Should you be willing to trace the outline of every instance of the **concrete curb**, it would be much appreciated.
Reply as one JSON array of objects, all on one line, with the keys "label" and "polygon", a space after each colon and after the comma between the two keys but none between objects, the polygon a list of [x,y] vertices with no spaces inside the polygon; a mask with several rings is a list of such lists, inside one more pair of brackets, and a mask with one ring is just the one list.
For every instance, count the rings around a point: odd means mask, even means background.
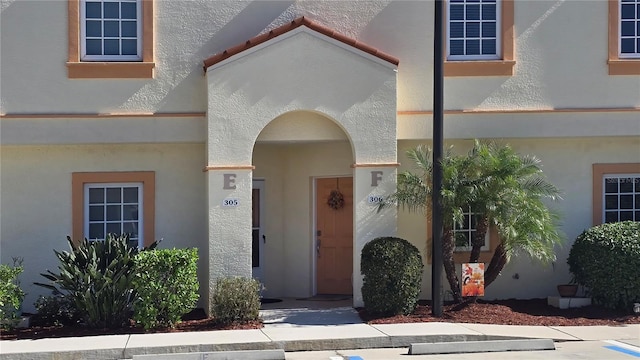
[{"label": "concrete curb", "polygon": [[243,351],[231,351],[200,353],[163,354],[143,355],[137,355],[133,357],[133,360],[150,360],[154,359],[171,360],[231,360],[235,359],[252,360],[285,360],[285,352],[281,349],[276,350]]},{"label": "concrete curb", "polygon": [[521,339],[517,340],[483,341],[449,342],[411,344],[409,348],[409,355],[422,355],[443,354],[466,353],[493,352],[518,351],[528,351],[555,350],[555,346],[553,340],[549,339]]},{"label": "concrete curb", "polygon": [[[0,354],[0,360],[65,360],[86,359],[90,360],[127,359],[144,359],[146,354],[148,359],[154,358],[161,354],[195,354],[194,359],[201,359],[198,354],[208,353],[248,351],[254,352],[271,351],[278,351],[282,352],[363,349],[408,347],[415,343],[442,343],[455,342],[459,343],[512,340],[522,338],[486,335],[457,334],[447,334],[445,335],[389,336],[352,338],[296,340],[217,344],[210,343],[175,345],[114,348],[108,348],[96,350],[58,351],[31,352]],[[209,357],[205,359],[217,359]]]}]

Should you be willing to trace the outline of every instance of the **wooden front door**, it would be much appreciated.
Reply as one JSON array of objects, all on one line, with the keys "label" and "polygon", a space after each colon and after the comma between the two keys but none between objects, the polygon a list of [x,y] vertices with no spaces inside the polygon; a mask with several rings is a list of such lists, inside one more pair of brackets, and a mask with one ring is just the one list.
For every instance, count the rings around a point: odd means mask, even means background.
[{"label": "wooden front door", "polygon": [[[353,177],[341,177],[339,178],[322,178],[316,180],[316,249],[317,267],[316,271],[317,289],[317,294],[352,294],[353,250]],[[341,194],[344,201],[343,205],[335,210],[327,203],[333,191],[337,191]]]}]

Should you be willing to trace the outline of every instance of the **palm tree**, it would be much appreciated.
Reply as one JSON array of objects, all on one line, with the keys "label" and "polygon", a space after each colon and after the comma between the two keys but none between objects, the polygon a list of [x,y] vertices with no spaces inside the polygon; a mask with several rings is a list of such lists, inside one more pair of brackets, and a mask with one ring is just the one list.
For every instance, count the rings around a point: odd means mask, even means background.
[{"label": "palm tree", "polygon": [[[443,230],[443,263],[447,279],[455,302],[462,302],[460,286],[453,257],[455,248],[454,225],[462,222],[464,213],[472,209],[477,219],[469,262],[477,262],[487,232],[491,226],[495,227],[501,240],[485,273],[485,288],[495,280],[512,255],[518,252],[524,252],[537,259],[547,262],[554,259],[554,246],[563,239],[555,227],[556,216],[544,204],[543,199],[557,199],[559,191],[542,176],[539,159],[529,156],[521,156],[509,147],[491,142],[475,141],[473,149],[465,156],[455,155],[449,150],[443,158],[443,188],[442,192]],[[380,207],[397,204],[411,211],[423,211],[428,217],[431,210],[432,176],[433,167],[431,149],[424,145],[408,151],[407,156],[414,164],[414,171],[407,171],[398,175],[397,191]]]}]

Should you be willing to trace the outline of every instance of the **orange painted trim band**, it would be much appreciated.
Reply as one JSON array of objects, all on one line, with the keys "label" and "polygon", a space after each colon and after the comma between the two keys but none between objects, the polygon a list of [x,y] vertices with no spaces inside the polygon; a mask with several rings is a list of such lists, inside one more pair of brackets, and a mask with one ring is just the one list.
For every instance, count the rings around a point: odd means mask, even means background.
[{"label": "orange painted trim band", "polygon": [[256,166],[250,165],[229,165],[227,166],[206,166],[203,168],[203,172],[206,172],[212,170],[254,170]]},{"label": "orange painted trim band", "polygon": [[151,62],[67,62],[68,78],[74,79],[119,78],[125,78],[134,79],[132,78],[148,79],[153,78],[153,71],[155,67],[155,63]]},{"label": "orange painted trim band", "polygon": [[75,118],[91,118],[89,119],[98,118],[170,118],[193,117],[206,117],[206,113],[202,112],[195,112],[191,113],[116,113],[72,114],[1,114],[0,118],[13,119],[58,119],[62,118],[66,119]]},{"label": "orange painted trim band", "polygon": [[[592,112],[596,113],[605,112],[640,112],[640,107],[634,107],[630,108],[568,108],[544,109],[502,110],[445,110],[444,113],[448,115],[473,114],[506,114],[529,113],[588,113]],[[432,115],[434,111],[428,110],[406,110],[402,111],[398,111],[396,115]]]},{"label": "orange painted trim band", "polygon": [[351,165],[352,168],[356,168],[373,167],[398,167],[402,164],[398,163],[357,163]]},{"label": "orange painted trim band", "polygon": [[609,71],[609,75],[640,75],[640,59],[620,59],[616,60],[610,59],[608,61]]}]

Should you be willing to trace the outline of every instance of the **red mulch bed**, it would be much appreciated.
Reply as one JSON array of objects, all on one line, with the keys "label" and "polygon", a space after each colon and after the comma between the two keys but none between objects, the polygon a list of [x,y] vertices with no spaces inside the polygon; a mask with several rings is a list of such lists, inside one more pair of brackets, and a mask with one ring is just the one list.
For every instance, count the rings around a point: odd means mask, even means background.
[{"label": "red mulch bed", "polygon": [[[480,300],[476,303],[448,304],[444,306],[443,317],[437,318],[432,316],[430,302],[420,302],[413,314],[406,316],[381,317],[368,314],[365,309],[358,309],[361,318],[368,323],[375,324],[425,322],[448,322],[517,325],[569,326],[640,324],[640,316],[606,309],[599,306],[592,306],[562,310],[547,305],[546,299],[512,300],[486,301]],[[149,331],[133,326],[117,329],[91,329],[78,325],[74,326],[50,327],[35,326],[25,329],[18,329],[8,332],[0,332],[0,340],[51,338],[116,334],[132,334],[162,332],[206,331],[215,330],[242,329],[257,329],[263,327],[261,322],[223,326],[216,323],[214,319],[207,318],[203,310],[199,309],[185,316],[184,320],[173,329],[162,329]]]},{"label": "red mulch bed", "polygon": [[510,325],[568,326],[609,325],[640,324],[640,316],[608,309],[594,305],[580,308],[560,309],[547,305],[547,299],[516,300],[506,300],[467,302],[460,304],[446,304],[443,308],[443,316],[438,318],[432,316],[432,309],[429,302],[421,301],[416,309],[412,314],[405,316],[401,315],[389,317],[374,316],[368,313],[363,309],[358,309],[361,318],[371,324],[407,323],[420,322],[447,322],[493,324]]},{"label": "red mulch bed", "polygon": [[262,321],[239,324],[223,325],[219,324],[212,318],[207,318],[205,312],[201,309],[197,309],[183,317],[183,321],[174,328],[170,329],[158,329],[146,331],[143,328],[137,327],[132,324],[130,326],[116,329],[99,329],[89,328],[81,325],[69,326],[34,326],[22,329],[15,329],[11,331],[0,331],[0,340],[33,339],[104,335],[123,334],[136,334],[165,332],[183,332],[200,331],[223,330],[246,329],[257,329],[262,328]]}]

